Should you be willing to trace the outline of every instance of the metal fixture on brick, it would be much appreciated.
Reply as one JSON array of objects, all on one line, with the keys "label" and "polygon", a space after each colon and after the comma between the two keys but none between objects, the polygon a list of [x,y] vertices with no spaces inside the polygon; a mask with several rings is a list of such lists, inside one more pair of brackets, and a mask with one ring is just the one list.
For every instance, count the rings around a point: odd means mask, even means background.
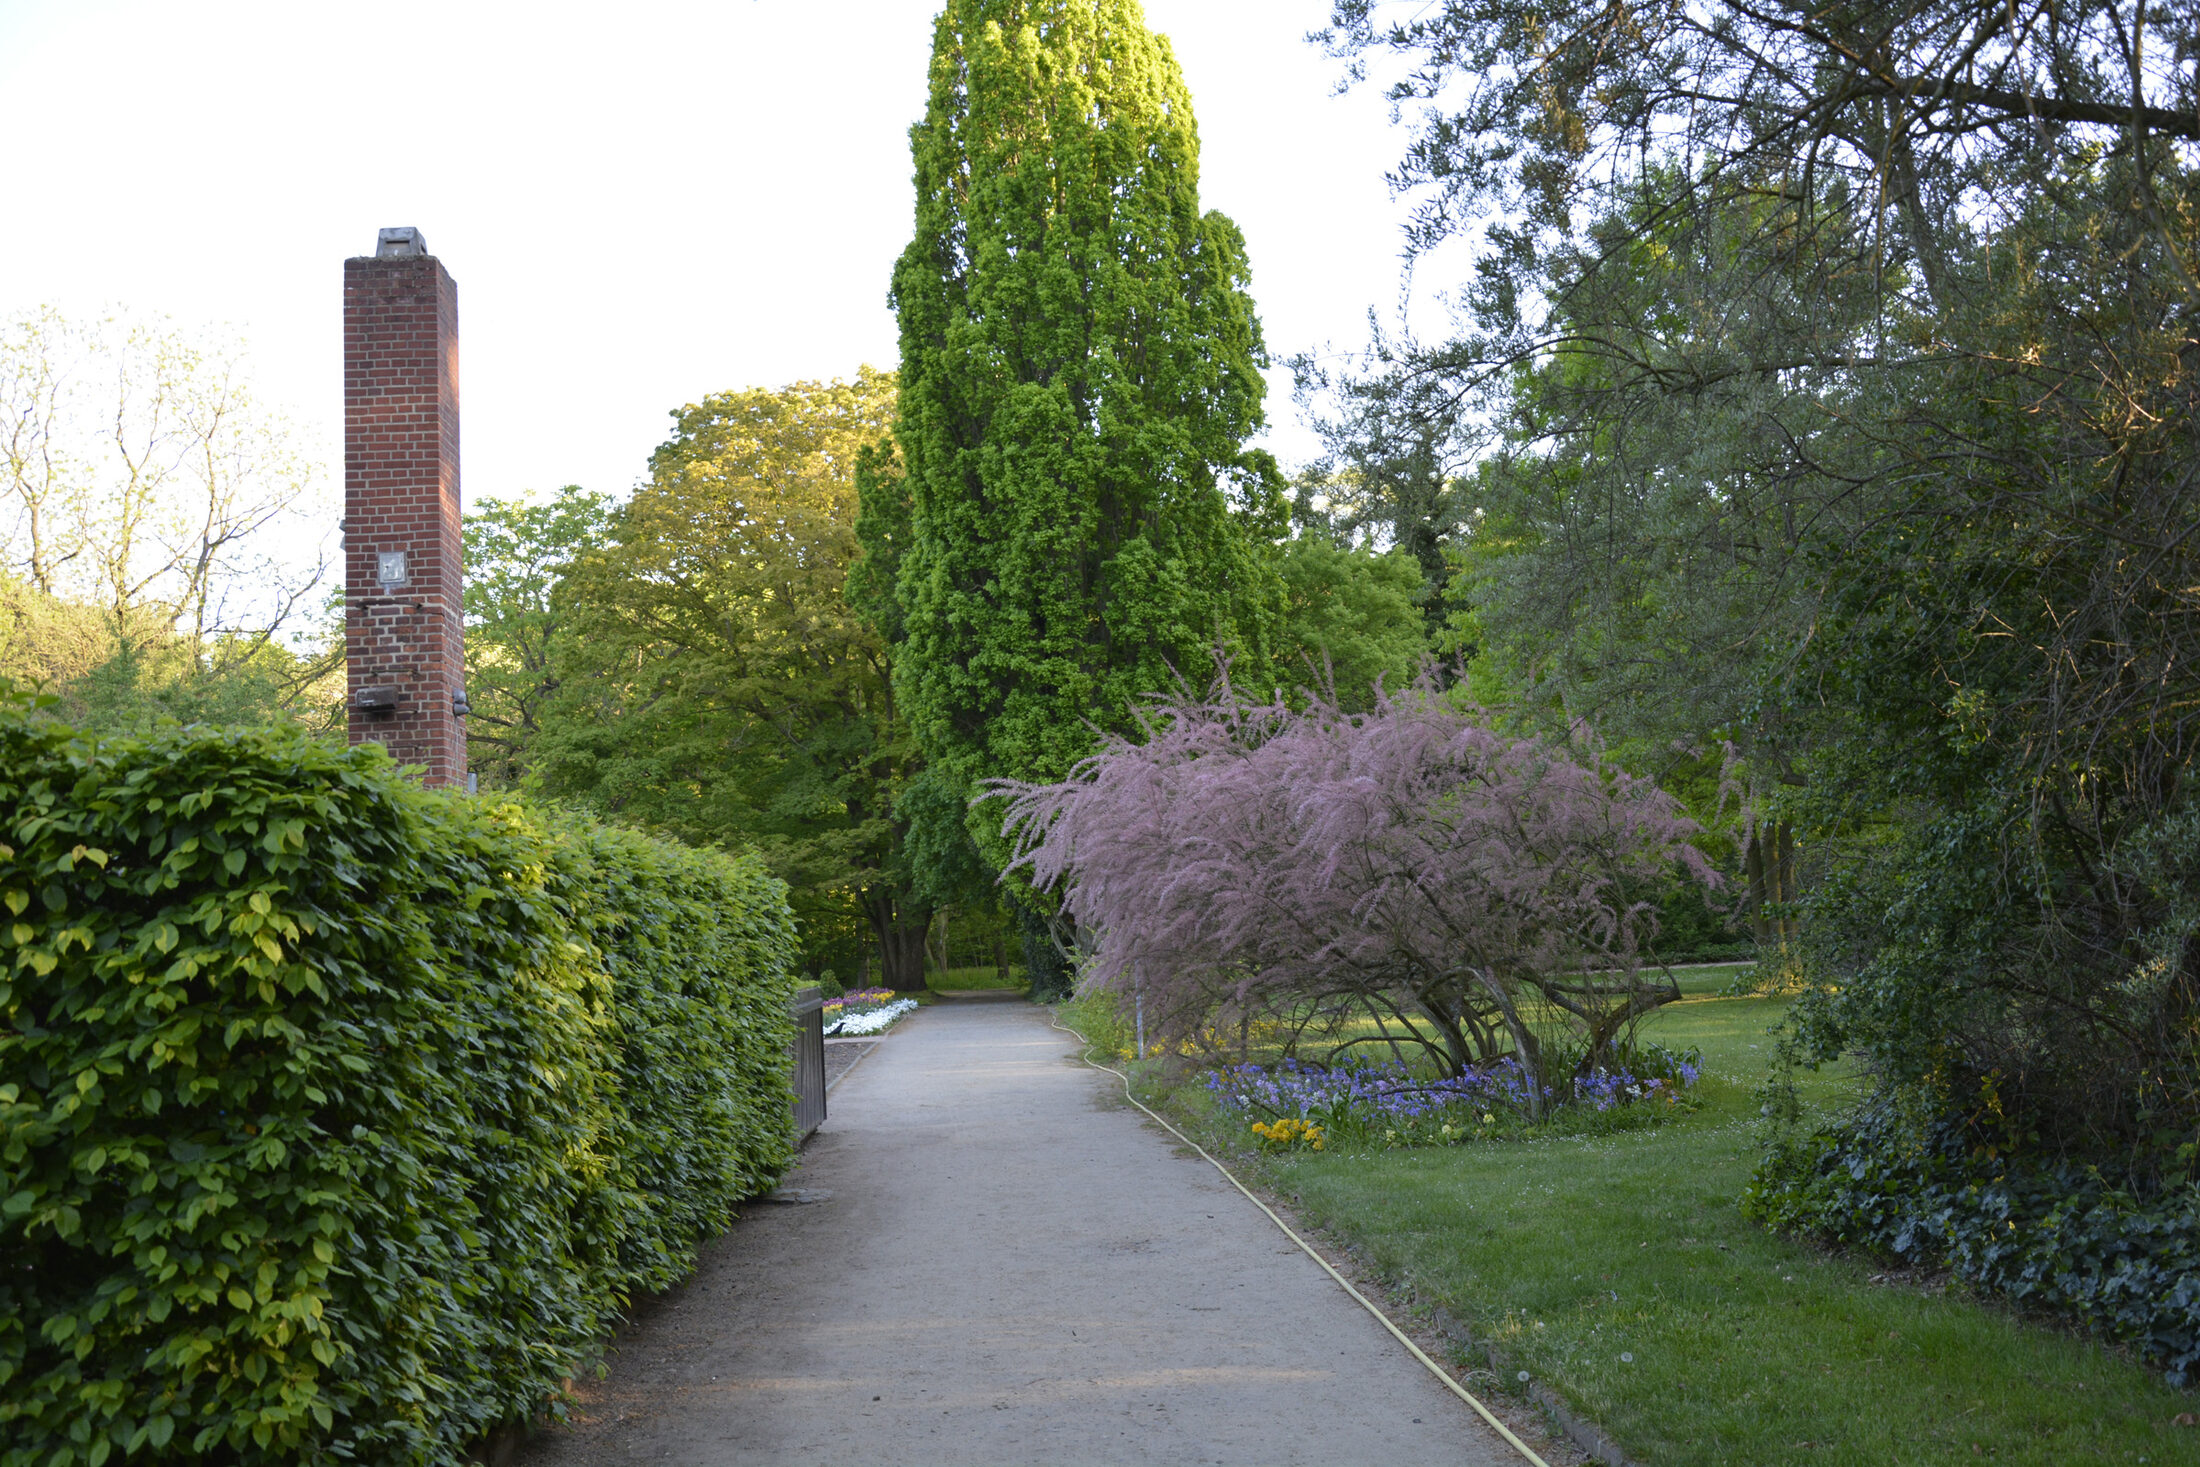
[{"label": "metal fixture on brick", "polygon": [[457,302],[455,285],[416,227],[380,229],[373,254],[345,261],[343,296],[345,439],[344,538],[349,739],[381,742],[401,764],[419,766],[428,784],[464,783],[467,772],[465,723]]}]

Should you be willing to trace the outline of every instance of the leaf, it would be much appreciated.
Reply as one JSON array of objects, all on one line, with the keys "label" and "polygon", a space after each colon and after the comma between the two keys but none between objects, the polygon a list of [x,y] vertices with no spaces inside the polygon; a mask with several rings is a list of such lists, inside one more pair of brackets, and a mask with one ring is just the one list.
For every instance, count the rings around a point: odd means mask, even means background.
[{"label": "leaf", "polygon": [[[758,866],[514,805],[497,813],[427,796],[351,754],[274,734],[172,731],[99,744],[97,757],[42,786],[111,820],[117,779],[140,810],[147,789],[164,791],[170,854],[203,838],[238,845],[248,820],[272,831],[290,808],[315,808],[278,885],[249,885],[185,860],[146,868],[146,886],[86,899],[87,881],[46,894],[50,911],[77,901],[66,986],[0,982],[0,1066],[0,1218],[11,1237],[34,1225],[72,1266],[22,1275],[6,1308],[48,1330],[36,1350],[73,1374],[58,1418],[46,1385],[46,1422],[111,1421],[109,1460],[207,1456],[316,1461],[344,1442],[412,1442],[423,1459],[462,1451],[437,1423],[493,1420],[516,1400],[546,1400],[627,1296],[676,1283],[708,1228],[787,1165],[784,976],[794,948],[783,890]],[[13,1414],[0,1427],[0,1457],[12,1461],[27,1421],[38,1462],[59,1445],[47,1425]],[[526,901],[495,894],[470,913],[463,898],[505,871]],[[0,1413],[12,1412],[26,1388],[0,1352]],[[631,1184],[677,1156],[680,1177],[658,1193]],[[40,915],[16,955],[26,972],[51,926]],[[498,1238],[540,1240],[512,1257]],[[100,828],[71,814],[58,829]],[[341,1397],[320,1389],[344,1370]]]}]

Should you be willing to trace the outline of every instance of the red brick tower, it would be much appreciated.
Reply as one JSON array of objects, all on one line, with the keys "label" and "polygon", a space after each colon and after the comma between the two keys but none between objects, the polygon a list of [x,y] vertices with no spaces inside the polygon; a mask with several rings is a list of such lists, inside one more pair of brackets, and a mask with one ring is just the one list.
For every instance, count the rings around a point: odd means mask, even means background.
[{"label": "red brick tower", "polygon": [[400,763],[423,766],[428,785],[466,782],[457,307],[455,285],[415,228],[381,229],[375,256],[347,259],[344,273],[345,531],[349,739],[382,742]]}]

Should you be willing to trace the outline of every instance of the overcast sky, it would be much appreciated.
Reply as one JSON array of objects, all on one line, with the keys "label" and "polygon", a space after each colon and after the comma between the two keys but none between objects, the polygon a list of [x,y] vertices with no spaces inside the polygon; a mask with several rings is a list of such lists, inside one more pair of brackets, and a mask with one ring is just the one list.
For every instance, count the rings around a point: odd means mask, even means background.
[{"label": "overcast sky", "polygon": [[[333,473],[340,448],[340,261],[372,250],[379,226],[417,225],[458,282],[462,310],[464,486],[469,499],[574,483],[620,491],[633,485],[675,408],[711,391],[851,373],[860,364],[894,365],[896,336],[884,292],[913,215],[906,128],[921,114],[934,0],[707,0],[703,3],[339,5],[318,0],[0,0],[0,135],[9,139],[6,228],[0,228],[0,316],[42,303],[88,314],[107,304],[233,327],[248,341],[260,395],[288,409]],[[1191,88],[1203,142],[1202,200],[1236,218],[1249,240],[1255,296],[1273,353],[1359,345],[1368,308],[1394,306],[1400,285],[1398,218],[1381,177],[1404,143],[1379,96],[1331,94],[1339,66],[1302,38],[1325,17],[1326,0],[1145,0],[1149,24],[1171,37]],[[1268,443],[1290,464],[1313,451],[1275,372]]]}]

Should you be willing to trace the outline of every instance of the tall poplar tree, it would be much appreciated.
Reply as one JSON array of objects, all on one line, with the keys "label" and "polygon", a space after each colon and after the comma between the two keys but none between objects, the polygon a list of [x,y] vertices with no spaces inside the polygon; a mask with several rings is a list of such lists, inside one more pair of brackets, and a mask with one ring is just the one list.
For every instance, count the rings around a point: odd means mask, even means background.
[{"label": "tall poplar tree", "polygon": [[[1244,445],[1262,421],[1264,353],[1240,230],[1197,202],[1198,142],[1189,95],[1167,41],[1147,29],[1137,0],[948,0],[936,26],[927,115],[912,131],[917,195],[915,234],[893,275],[902,353],[895,458],[868,465],[862,534],[871,560],[855,586],[874,588],[874,617],[896,640],[896,690],[952,811],[982,777],[1056,778],[1093,746],[1089,720],[1118,725],[1139,696],[1170,686],[1176,669],[1200,680],[1218,644],[1254,664],[1265,662],[1283,594],[1268,542],[1282,529],[1282,494],[1273,459]],[[968,821],[982,851],[999,866],[999,810],[982,806]]]}]

